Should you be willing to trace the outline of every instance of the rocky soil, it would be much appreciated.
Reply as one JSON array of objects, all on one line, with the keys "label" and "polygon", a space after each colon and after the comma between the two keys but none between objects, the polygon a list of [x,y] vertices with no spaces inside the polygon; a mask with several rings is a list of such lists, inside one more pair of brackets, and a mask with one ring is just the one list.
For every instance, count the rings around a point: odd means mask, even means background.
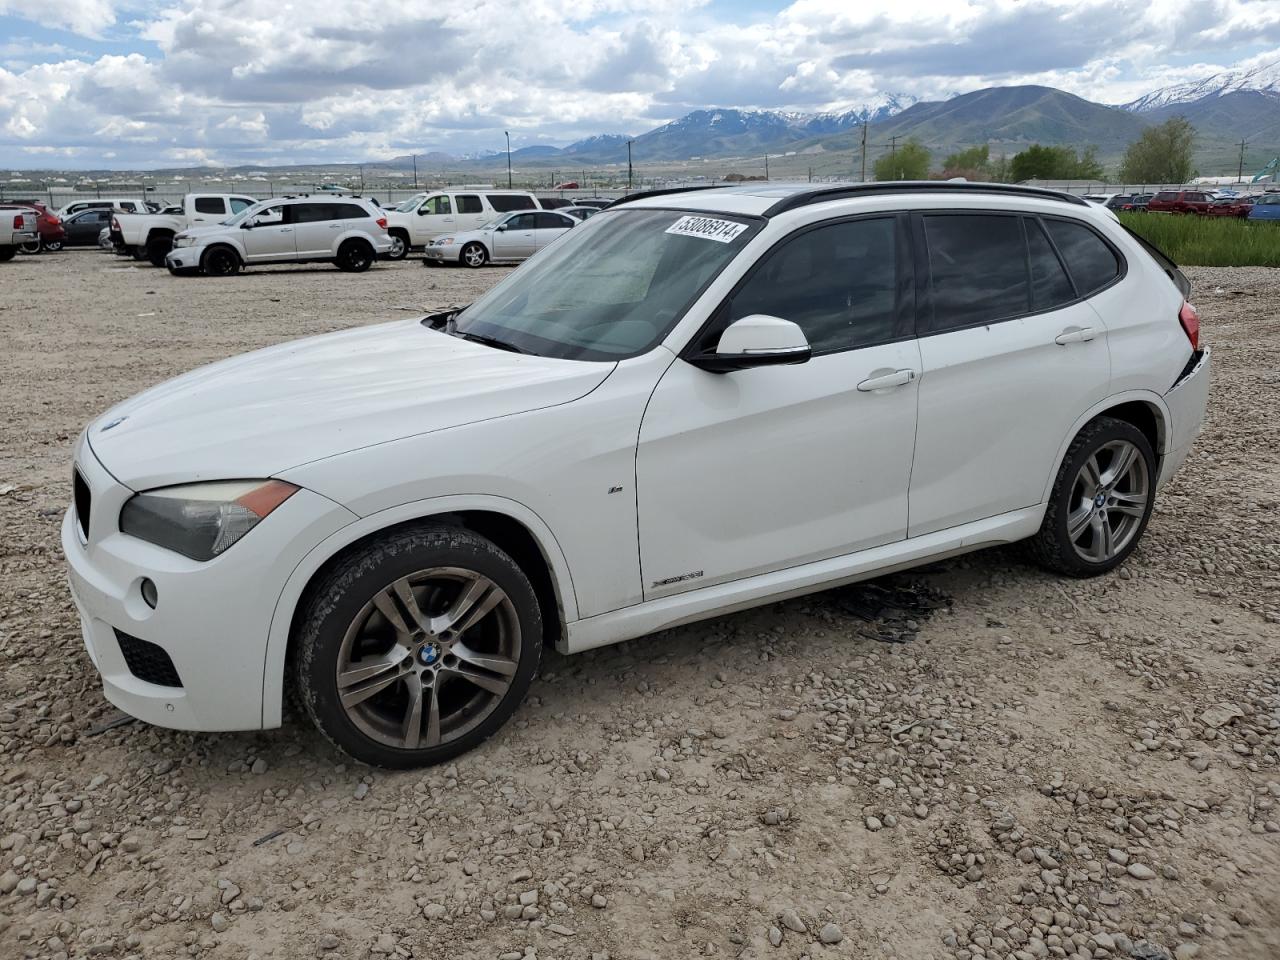
[{"label": "rocky soil", "polygon": [[920,571],[742,613],[571,658],[548,654],[527,703],[503,733],[448,768],[387,774],[346,761],[298,718],[262,734],[190,735],[123,722],[102,697],[68,598],[56,530],[69,495],[69,446],[85,422],[114,401],[198,364],[269,343],[469,300],[506,271],[422,270],[414,260],[351,277],[326,268],[260,269],[231,280],[178,279],[88,250],[0,263],[0,929],[0,958],[215,958],[768,958],[1278,958],[1280,947],[1280,270],[1191,270],[1216,367],[1207,432],[1161,501],[1140,550],[1118,574],[1087,582],[1064,582],[1023,563],[1016,550],[987,551]]}]

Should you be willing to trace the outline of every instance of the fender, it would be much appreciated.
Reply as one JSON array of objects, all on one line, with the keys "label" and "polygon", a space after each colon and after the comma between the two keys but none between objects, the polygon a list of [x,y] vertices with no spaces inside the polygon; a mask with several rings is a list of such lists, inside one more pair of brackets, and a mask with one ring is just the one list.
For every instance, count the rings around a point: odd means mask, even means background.
[{"label": "fender", "polygon": [[1157,456],[1163,456],[1169,453],[1169,426],[1171,419],[1168,408],[1163,398],[1155,392],[1144,390],[1130,390],[1111,396],[1094,405],[1076,421],[1066,435],[1046,480],[1040,503],[1047,503],[1053,485],[1069,447],[1085,424],[1107,410],[1125,403],[1137,401],[1146,403],[1155,408],[1160,436],[1160,448],[1156,450]]},{"label": "fender", "polygon": [[290,574],[275,605],[268,634],[264,662],[262,697],[262,729],[270,729],[281,725],[285,661],[289,636],[296,607],[310,579],[329,559],[357,540],[397,524],[465,510],[483,510],[504,515],[523,524],[532,534],[549,566],[557,600],[568,624],[578,619],[576,596],[568,563],[556,538],[542,518],[526,505],[508,498],[488,495],[460,495],[434,498],[397,505],[361,518],[335,532],[311,549]]}]

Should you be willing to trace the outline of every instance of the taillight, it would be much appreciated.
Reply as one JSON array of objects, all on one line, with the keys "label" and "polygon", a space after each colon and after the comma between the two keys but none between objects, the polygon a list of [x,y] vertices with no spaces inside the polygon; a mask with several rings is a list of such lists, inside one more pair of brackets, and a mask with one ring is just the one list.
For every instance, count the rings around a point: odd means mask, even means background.
[{"label": "taillight", "polygon": [[384,217],[376,219],[376,224],[382,229],[386,229],[388,224],[388,220]]},{"label": "taillight", "polygon": [[18,214],[13,216],[13,228],[17,230],[24,229],[25,221],[24,215]]},{"label": "taillight", "polygon": [[1188,302],[1184,301],[1179,312],[1179,321],[1190,342],[1193,351],[1198,351],[1198,345],[1200,329],[1200,320],[1196,309]]},{"label": "taillight", "polygon": [[120,232],[121,229],[117,218],[113,218],[112,221],[111,227],[113,231]]}]

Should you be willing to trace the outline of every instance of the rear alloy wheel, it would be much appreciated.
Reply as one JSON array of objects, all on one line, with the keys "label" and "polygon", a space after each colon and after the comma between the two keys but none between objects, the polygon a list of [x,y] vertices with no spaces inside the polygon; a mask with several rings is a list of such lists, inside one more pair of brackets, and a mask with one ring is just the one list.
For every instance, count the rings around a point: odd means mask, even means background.
[{"label": "rear alloy wheel", "polygon": [[402,231],[390,232],[391,248],[385,255],[386,259],[396,261],[405,259],[409,252],[409,244],[406,236]]},{"label": "rear alloy wheel", "polygon": [[1149,441],[1137,428],[1126,422],[1102,416],[1086,426],[1071,445],[1058,474],[1040,532],[1030,543],[1040,562],[1055,571],[1078,577],[1095,576],[1115,568],[1133,551],[1149,520],[1154,500],[1156,461]]},{"label": "rear alloy wheel", "polygon": [[40,253],[42,249],[41,243],[38,239],[33,241],[24,242],[20,247],[21,252],[26,255],[35,255]]},{"label": "rear alloy wheel", "polygon": [[202,272],[209,276],[218,276],[223,277],[236,275],[241,267],[240,259],[234,250],[223,246],[209,248],[203,255],[200,265]]},{"label": "rear alloy wheel", "polygon": [[52,252],[57,252],[62,250],[64,245],[64,240],[53,240],[51,241],[44,242],[43,246],[45,250]]},{"label": "rear alloy wheel", "polygon": [[480,268],[488,261],[488,254],[483,245],[477,242],[473,242],[466,245],[462,250],[460,254],[460,262],[466,266],[472,268]]},{"label": "rear alloy wheel", "polygon": [[533,588],[521,568],[492,542],[463,528],[439,524],[400,529],[346,557],[312,591],[296,636],[296,672],[300,701],[318,728],[337,746],[367,764],[401,768],[440,763],[474,747],[504,724],[525,695],[539,662],[542,641],[540,612]]},{"label": "rear alloy wheel", "polygon": [[372,248],[367,242],[352,239],[344,242],[339,249],[335,264],[342,270],[348,272],[365,272],[372,266],[374,259],[374,252]]}]

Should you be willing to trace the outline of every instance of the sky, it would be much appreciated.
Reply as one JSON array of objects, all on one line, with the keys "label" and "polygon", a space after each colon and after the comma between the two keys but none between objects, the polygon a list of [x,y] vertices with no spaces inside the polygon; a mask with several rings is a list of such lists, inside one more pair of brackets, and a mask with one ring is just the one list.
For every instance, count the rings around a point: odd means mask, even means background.
[{"label": "sky", "polygon": [[988,86],[1039,82],[1106,103],[1121,103],[1170,83],[1280,58],[1280,0],[860,0],[598,0],[441,3],[397,0],[0,0],[0,169],[140,169],[185,166],[367,161],[435,150],[456,154],[504,149],[507,130],[515,147],[563,143],[600,133],[641,133],[696,108],[729,107],[813,112],[872,104],[885,92],[935,99]]}]

